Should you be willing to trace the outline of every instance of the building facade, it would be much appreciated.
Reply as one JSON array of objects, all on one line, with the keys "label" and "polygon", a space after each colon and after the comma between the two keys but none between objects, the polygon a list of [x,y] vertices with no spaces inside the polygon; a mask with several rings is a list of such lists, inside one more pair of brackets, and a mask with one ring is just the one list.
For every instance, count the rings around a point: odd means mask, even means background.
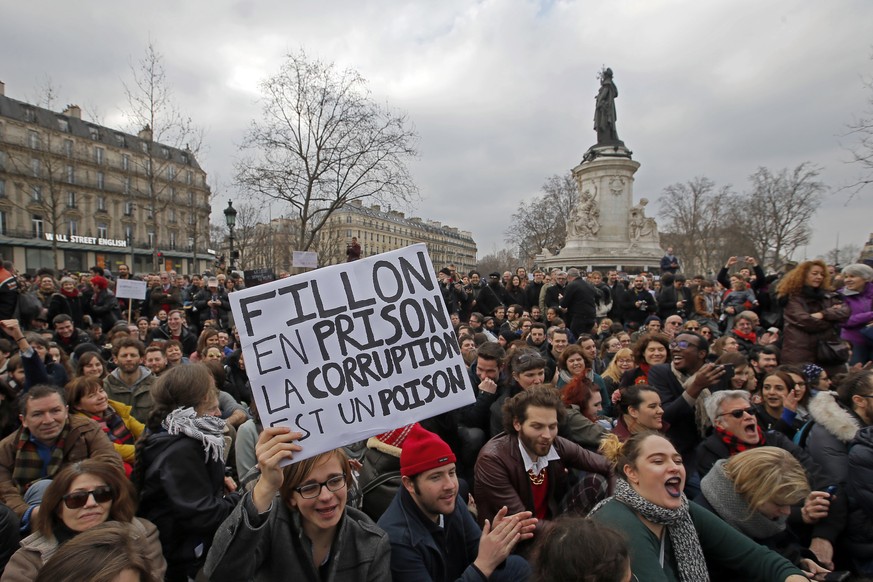
[{"label": "building facade", "polygon": [[5,87],[0,82],[0,253],[23,273],[49,268],[83,271],[96,264],[115,271],[120,263],[129,264],[136,273],[173,269],[181,273],[202,272],[213,264],[215,257],[208,249],[210,193],[205,174],[192,153],[155,142],[148,126],[135,136],[81,119],[81,108],[72,104],[60,113],[5,97]]},{"label": "building facade", "polygon": [[346,261],[346,247],[355,236],[362,248],[362,256],[366,257],[418,243],[426,243],[433,266],[437,269],[453,264],[459,272],[466,272],[475,268],[477,261],[477,248],[471,233],[430,220],[426,220],[416,217],[406,218],[403,212],[392,210],[384,211],[377,205],[366,207],[359,201],[354,201],[334,213],[323,232],[319,242],[319,263],[327,265]]}]

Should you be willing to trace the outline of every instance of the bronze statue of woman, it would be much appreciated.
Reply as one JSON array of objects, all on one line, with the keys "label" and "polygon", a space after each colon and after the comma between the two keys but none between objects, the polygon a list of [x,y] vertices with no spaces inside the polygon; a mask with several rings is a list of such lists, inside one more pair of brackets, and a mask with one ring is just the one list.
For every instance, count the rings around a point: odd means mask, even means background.
[{"label": "bronze statue of woman", "polygon": [[618,137],[616,127],[616,112],[614,100],[617,96],[617,89],[613,81],[613,72],[609,67],[602,71],[600,76],[601,82],[601,86],[596,99],[596,103],[594,121],[594,128],[597,133],[597,145],[608,145],[617,143],[621,143]]}]

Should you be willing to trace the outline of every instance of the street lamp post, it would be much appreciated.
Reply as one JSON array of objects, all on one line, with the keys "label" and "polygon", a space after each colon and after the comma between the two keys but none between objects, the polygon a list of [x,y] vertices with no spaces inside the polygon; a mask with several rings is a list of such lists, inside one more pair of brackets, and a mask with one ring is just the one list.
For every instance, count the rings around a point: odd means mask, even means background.
[{"label": "street lamp post", "polygon": [[235,268],[234,237],[234,231],[237,214],[237,210],[233,208],[232,201],[229,200],[228,207],[223,211],[226,219],[226,223],[229,229],[230,257],[230,269],[232,272]]}]

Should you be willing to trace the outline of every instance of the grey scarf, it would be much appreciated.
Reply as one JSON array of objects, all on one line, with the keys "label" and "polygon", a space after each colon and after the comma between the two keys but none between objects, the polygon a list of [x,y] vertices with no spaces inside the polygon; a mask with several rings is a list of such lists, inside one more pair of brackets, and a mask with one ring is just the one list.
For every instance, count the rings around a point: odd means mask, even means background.
[{"label": "grey scarf", "polygon": [[593,515],[606,503],[616,501],[621,502],[652,523],[666,526],[679,570],[679,574],[681,582],[709,582],[709,577],[705,559],[696,530],[690,515],[687,498],[682,494],[680,507],[676,509],[668,509],[654,504],[640,496],[624,479],[617,479],[613,498],[606,499],[594,508],[589,515]]},{"label": "grey scarf", "polygon": [[207,462],[211,456],[213,461],[222,461],[226,444],[222,435],[226,425],[225,420],[215,416],[198,416],[192,407],[174,409],[161,424],[172,435],[182,434],[199,441],[204,447]]},{"label": "grey scarf", "polygon": [[766,539],[782,532],[786,529],[787,516],[782,516],[776,520],[771,520],[759,512],[751,510],[747,502],[736,492],[734,484],[726,474],[723,468],[727,461],[723,459],[716,462],[710,471],[701,481],[701,489],[706,499],[723,520],[746,535],[756,540]]}]

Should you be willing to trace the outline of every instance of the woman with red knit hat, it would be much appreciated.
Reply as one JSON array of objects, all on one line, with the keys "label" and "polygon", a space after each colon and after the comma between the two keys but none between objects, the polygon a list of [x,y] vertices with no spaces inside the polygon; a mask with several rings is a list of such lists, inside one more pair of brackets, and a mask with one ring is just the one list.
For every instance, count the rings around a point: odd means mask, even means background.
[{"label": "woman with red knit hat", "polygon": [[386,534],[364,513],[346,505],[348,490],[352,480],[348,457],[340,448],[282,467],[281,462],[290,460],[302,448],[295,443],[304,436],[283,427],[267,427],[260,435],[256,448],[260,477],[253,490],[247,493],[231,514],[218,529],[208,555],[204,571],[211,582],[246,580],[282,580],[288,578],[316,582],[379,582],[390,579],[390,545]]}]

